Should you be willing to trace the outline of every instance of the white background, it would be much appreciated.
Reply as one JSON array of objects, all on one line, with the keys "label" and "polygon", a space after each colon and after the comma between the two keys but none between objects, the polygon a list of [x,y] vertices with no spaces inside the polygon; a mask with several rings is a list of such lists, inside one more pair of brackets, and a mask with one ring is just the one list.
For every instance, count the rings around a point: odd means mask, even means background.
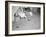
[{"label": "white background", "polygon": [[[0,37],[5,37],[5,0],[0,0]],[[24,36],[11,36],[11,37],[46,37],[46,32],[45,32],[45,34],[40,34],[40,35],[24,35]],[[32,2],[33,1],[33,2],[43,2],[46,3],[46,0],[19,0],[19,1],[29,1],[29,2]],[[45,15],[45,19],[46,19],[46,15]],[[46,11],[45,11],[45,14],[46,14]],[[18,0],[15,1],[18,1]],[[46,5],[45,5],[46,6]],[[46,8],[45,8],[46,9]],[[45,20],[46,21],[46,20]],[[46,23],[46,22],[45,23]],[[45,26],[46,27],[46,26]],[[45,31],[46,31],[46,30]]]}]

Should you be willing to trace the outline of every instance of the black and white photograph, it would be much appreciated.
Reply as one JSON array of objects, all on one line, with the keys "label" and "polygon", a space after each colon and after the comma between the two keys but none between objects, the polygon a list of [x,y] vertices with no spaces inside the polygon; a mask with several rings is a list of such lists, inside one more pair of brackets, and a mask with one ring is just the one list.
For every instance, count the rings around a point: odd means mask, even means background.
[{"label": "black and white photograph", "polygon": [[13,17],[11,18],[13,18],[12,23],[12,30],[34,30],[37,29],[35,30],[40,29],[40,8],[38,7],[20,7],[22,6],[18,7],[20,6],[16,7],[18,6],[13,6],[12,9],[12,13]]},{"label": "black and white photograph", "polygon": [[[8,19],[6,17],[6,19],[8,22],[8,25],[6,25],[6,34],[9,35],[16,35],[19,34],[17,35],[21,34],[19,35],[23,34],[21,35],[25,34],[23,35],[28,34],[44,34],[44,25],[45,27],[44,22],[45,21],[44,18],[45,18],[44,15],[44,6],[45,8],[44,3],[33,3],[29,2],[31,3],[25,2],[26,3],[22,2],[8,2],[5,4],[9,4],[4,6],[6,7],[7,6],[6,11],[8,14],[7,13]],[[8,30],[8,31],[7,32],[7,30]],[[7,23],[7,22],[6,22],[6,23]]]}]

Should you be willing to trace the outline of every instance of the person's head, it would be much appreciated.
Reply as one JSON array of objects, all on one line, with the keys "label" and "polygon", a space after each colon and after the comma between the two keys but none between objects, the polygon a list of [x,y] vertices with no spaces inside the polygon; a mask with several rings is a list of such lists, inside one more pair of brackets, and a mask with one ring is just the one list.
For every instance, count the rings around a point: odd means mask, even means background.
[{"label": "person's head", "polygon": [[30,7],[26,7],[28,8],[23,8],[23,11],[26,12],[30,12],[31,11]]}]

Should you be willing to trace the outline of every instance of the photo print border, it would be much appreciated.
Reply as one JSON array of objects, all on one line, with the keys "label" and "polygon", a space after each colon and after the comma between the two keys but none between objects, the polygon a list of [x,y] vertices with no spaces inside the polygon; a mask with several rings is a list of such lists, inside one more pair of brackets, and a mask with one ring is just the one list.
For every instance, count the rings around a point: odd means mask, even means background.
[{"label": "photo print border", "polygon": [[[30,2],[18,1],[5,1],[5,36],[14,36],[25,35],[32,35],[41,34],[45,34],[45,3],[37,2]],[[9,29],[8,18],[8,2],[15,3],[16,2],[17,3],[21,3],[32,4],[36,4],[41,5],[42,3],[43,7],[43,13],[44,11],[43,16],[44,16],[43,19],[43,32],[35,33],[31,33],[19,34],[9,34],[9,30],[8,27]]]}]

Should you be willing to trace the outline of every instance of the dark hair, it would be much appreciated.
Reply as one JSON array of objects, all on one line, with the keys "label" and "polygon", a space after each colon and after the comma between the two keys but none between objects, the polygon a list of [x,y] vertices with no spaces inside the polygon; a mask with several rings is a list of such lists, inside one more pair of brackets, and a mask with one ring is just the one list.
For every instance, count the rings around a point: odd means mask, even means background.
[{"label": "dark hair", "polygon": [[26,7],[28,8],[24,8],[23,7],[24,11],[30,12],[31,11],[30,7]]}]

